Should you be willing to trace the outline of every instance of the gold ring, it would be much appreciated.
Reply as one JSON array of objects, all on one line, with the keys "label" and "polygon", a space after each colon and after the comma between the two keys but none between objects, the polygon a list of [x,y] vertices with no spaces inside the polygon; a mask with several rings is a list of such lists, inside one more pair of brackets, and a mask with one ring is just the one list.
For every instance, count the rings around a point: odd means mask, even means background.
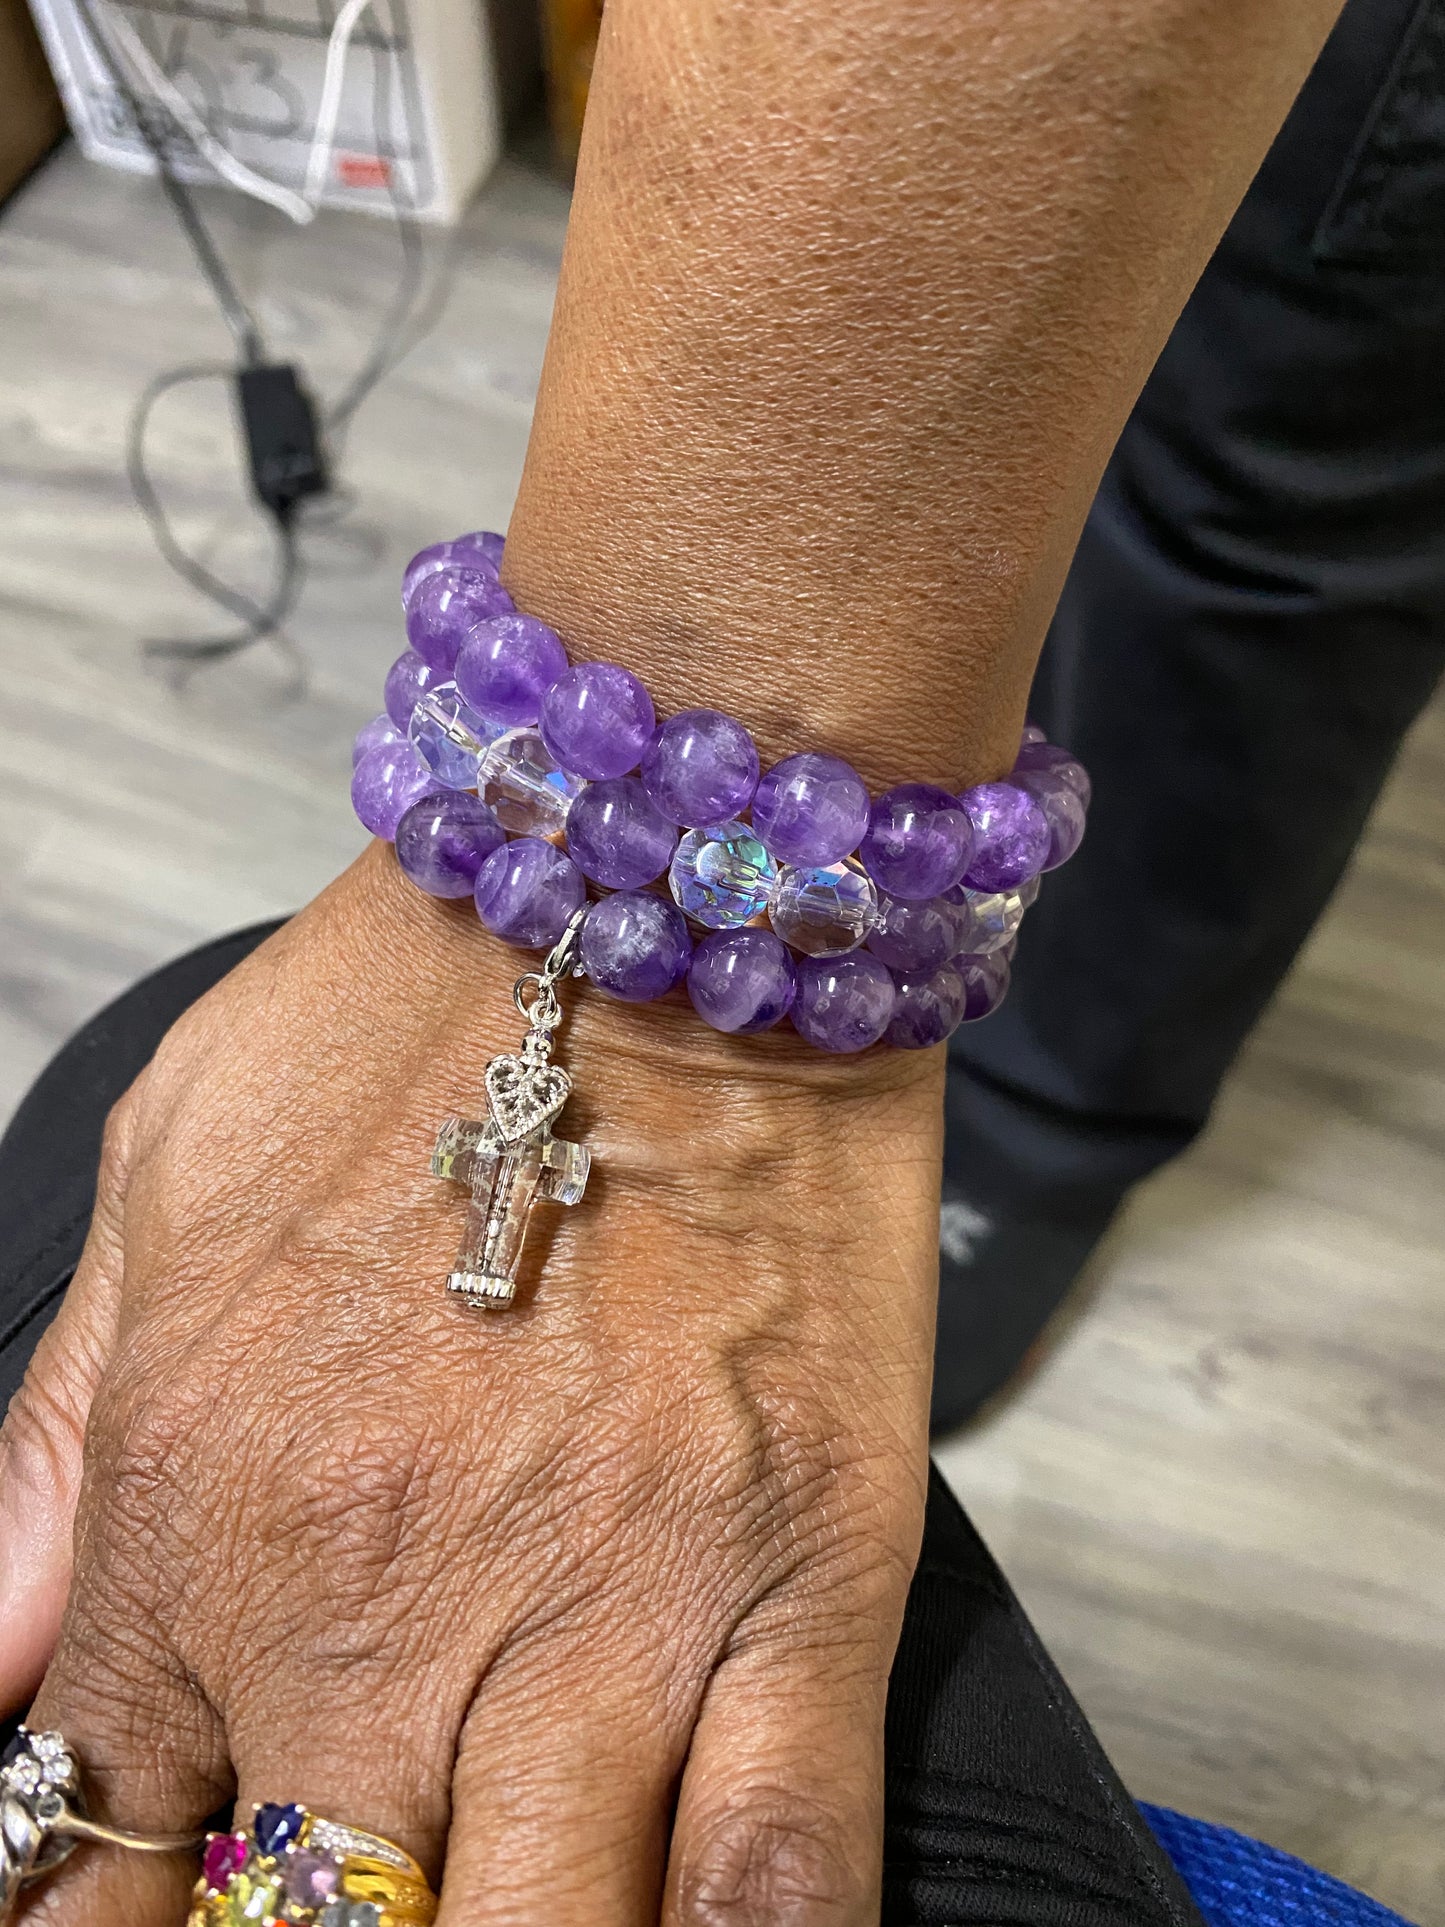
[{"label": "gold ring", "polygon": [[421,1867],[409,1853],[384,1837],[322,1818],[299,1805],[267,1804],[256,1807],[250,1831],[209,1835],[205,1845],[202,1876],[194,1892],[188,1927],[350,1927],[431,1927],[438,1904]]}]

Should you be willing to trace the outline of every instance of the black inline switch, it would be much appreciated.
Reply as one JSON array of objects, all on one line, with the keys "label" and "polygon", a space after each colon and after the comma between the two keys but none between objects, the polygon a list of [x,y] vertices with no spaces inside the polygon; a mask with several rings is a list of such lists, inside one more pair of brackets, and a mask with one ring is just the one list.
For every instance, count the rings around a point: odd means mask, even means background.
[{"label": "black inline switch", "polygon": [[328,479],[316,409],[292,364],[259,364],[238,370],[238,393],[254,493],[279,520],[286,521],[298,500],[327,490]]}]

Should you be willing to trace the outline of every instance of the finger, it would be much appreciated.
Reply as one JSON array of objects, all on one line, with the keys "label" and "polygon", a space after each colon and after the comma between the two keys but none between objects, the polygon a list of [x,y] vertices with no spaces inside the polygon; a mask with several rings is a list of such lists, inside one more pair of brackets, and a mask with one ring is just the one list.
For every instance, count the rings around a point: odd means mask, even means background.
[{"label": "finger", "polygon": [[121,1270],[120,1184],[116,1174],[124,1159],[125,1118],[118,1110],[107,1127],[97,1199],[84,1251],[59,1313],[43,1336],[0,1430],[0,1712],[13,1711],[33,1695],[55,1645],[71,1576],[73,1523],[81,1478],[84,1433],[93,1396],[113,1343]]},{"label": "finger", "polygon": [[[29,1717],[32,1728],[60,1730],[81,1764],[90,1814],[110,1825],[144,1835],[194,1835],[229,1794],[232,1783],[219,1720],[181,1661],[137,1604],[134,1590],[118,1583],[122,1569],[84,1547],[56,1652]],[[20,1922],[36,1927],[174,1927],[182,1920],[199,1865],[194,1852],[144,1855],[107,1845],[81,1843],[65,1863],[29,1892]]]},{"label": "finger", "polygon": [[665,1859],[667,1821],[690,1722],[658,1676],[664,1669],[601,1641],[581,1641],[569,1655],[549,1636],[545,1651],[517,1648],[489,1672],[463,1733],[453,1789],[454,1813],[438,1927],[536,1927],[656,1927]]},{"label": "finger", "polygon": [[794,1631],[764,1637],[725,1658],[710,1684],[689,1750],[671,1842],[663,1917],[666,1927],[866,1927],[879,1918],[883,1827],[882,1745],[888,1662],[871,1639],[860,1655],[855,1627],[844,1626],[834,1639],[816,1637],[799,1647]]},{"label": "finger", "polygon": [[277,1526],[263,1563],[238,1580],[237,1647],[223,1711],[238,1782],[237,1825],[248,1826],[258,1805],[292,1805],[392,1840],[418,1860],[433,1884],[439,1877],[450,1817],[452,1764],[479,1664],[464,1629],[472,1586],[459,1585],[455,1541],[436,1493],[451,1490],[450,1446],[444,1437],[428,1437],[406,1413],[384,1404],[303,1415],[267,1487]]}]

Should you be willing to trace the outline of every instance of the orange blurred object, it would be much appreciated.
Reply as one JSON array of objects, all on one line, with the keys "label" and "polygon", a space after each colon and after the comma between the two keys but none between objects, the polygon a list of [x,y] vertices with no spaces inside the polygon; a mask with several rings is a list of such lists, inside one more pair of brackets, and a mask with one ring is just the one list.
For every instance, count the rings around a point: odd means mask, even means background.
[{"label": "orange blurred object", "polygon": [[603,0],[542,0],[543,27],[549,115],[555,148],[559,161],[569,173],[575,166],[603,9]]}]

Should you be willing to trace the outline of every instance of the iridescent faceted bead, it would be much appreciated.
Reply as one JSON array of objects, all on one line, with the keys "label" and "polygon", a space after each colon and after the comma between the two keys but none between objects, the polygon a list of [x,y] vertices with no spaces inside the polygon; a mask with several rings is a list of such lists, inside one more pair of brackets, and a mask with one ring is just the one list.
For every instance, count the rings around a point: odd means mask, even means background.
[{"label": "iridescent faceted bead", "polygon": [[479,781],[479,761],[488,743],[496,736],[498,730],[466,703],[454,682],[435,684],[422,695],[413,712],[408,729],[409,743],[445,787],[462,790],[474,788]]},{"label": "iridescent faceted bead", "polygon": [[585,662],[566,669],[543,695],[540,712],[540,731],[549,750],[562,767],[579,776],[595,780],[625,775],[636,768],[654,733],[655,713],[650,696],[638,678],[621,666],[606,662]]},{"label": "iridescent faceted bead", "polygon": [[693,948],[684,918],[675,906],[657,895],[620,891],[590,905],[581,933],[580,960],[588,978],[606,994],[625,1001],[644,1002],[663,996],[683,980]]},{"label": "iridescent faceted bead", "polygon": [[642,783],[636,777],[620,777],[586,784],[573,802],[566,821],[567,849],[586,877],[608,889],[633,890],[658,878],[667,868],[677,843],[677,829],[657,810]]},{"label": "iridescent faceted bead", "polygon": [[548,842],[532,837],[519,837],[491,852],[478,871],[474,894],[478,916],[486,928],[504,941],[525,948],[547,948],[555,944],[586,899],[585,881],[571,858]]},{"label": "iridescent faceted bead", "polygon": [[393,745],[369,751],[356,766],[352,776],[351,797],[356,816],[372,834],[391,841],[401,817],[414,801],[438,787],[436,776],[419,759],[409,742],[401,741]]},{"label": "iridescent faceted bead", "polygon": [[288,1854],[283,1864],[284,1886],[287,1899],[298,1907],[320,1908],[336,1894],[341,1878],[341,1866],[333,1857],[302,1848]]},{"label": "iridescent faceted bead", "polygon": [[1086,826],[1086,802],[1061,772],[1049,771],[1020,771],[1014,779],[1028,790],[1045,817],[1049,832],[1049,848],[1042,868],[1047,871],[1059,867],[1077,850]]},{"label": "iridescent faceted bead", "polygon": [[974,828],[974,847],[963,881],[971,888],[988,891],[1011,889],[1042,869],[1049,851],[1049,827],[1042,811],[1029,792],[1011,782],[992,782],[974,786],[960,797]]},{"label": "iridescent faceted bead", "polygon": [[1020,891],[983,892],[963,885],[949,896],[962,907],[966,919],[958,950],[972,955],[990,955],[1000,950],[1015,937],[1021,924],[1026,906]]},{"label": "iridescent faceted bead", "polygon": [[479,793],[505,828],[513,834],[555,838],[564,832],[571,805],[582,789],[582,781],[562,770],[546,748],[537,729],[521,727],[499,736],[486,750],[479,767]]},{"label": "iridescent faceted bead", "polygon": [[964,977],[966,998],[962,1021],[976,1021],[991,1014],[1004,1000],[1010,984],[1010,959],[1003,949],[992,955],[962,955],[953,960]]},{"label": "iridescent faceted bead", "polygon": [[894,1012],[895,988],[891,974],[878,958],[861,953],[834,958],[804,958],[796,964],[797,995],[790,1014],[794,1026],[809,1043],[830,1052],[855,1052],[869,1047],[883,1036]]},{"label": "iridescent faceted bead", "polygon": [[1020,744],[1022,748],[1044,743],[1046,739],[1045,733],[1041,727],[1031,722],[1026,722],[1021,733]]},{"label": "iridescent faceted bead", "polygon": [[1015,766],[1014,780],[1021,781],[1025,772],[1051,774],[1059,778],[1078,795],[1087,811],[1092,795],[1091,779],[1083,765],[1064,748],[1041,741],[1021,747]]},{"label": "iridescent faceted bead", "polygon": [[674,825],[712,829],[740,816],[752,800],[759,780],[759,758],[751,736],[739,722],[716,710],[700,708],[678,713],[660,724],[642,758],[641,776],[655,805]]},{"label": "iridescent faceted bead", "polygon": [[491,531],[479,531],[425,547],[411,558],[402,576],[402,607],[405,612],[417,586],[429,576],[448,566],[460,566],[496,576],[502,560],[504,537]]},{"label": "iridescent faceted bead", "polygon": [[540,620],[523,614],[500,615],[477,623],[467,633],[456,660],[455,681],[468,701],[502,729],[537,724],[542,696],[567,667],[566,649],[557,634]]},{"label": "iridescent faceted bead", "polygon": [[859,859],[880,889],[897,898],[919,901],[935,897],[962,881],[975,844],[971,821],[958,798],[936,786],[909,782],[887,791],[872,804],[867,831],[858,852]]},{"label": "iridescent faceted bead", "polygon": [[416,704],[425,691],[443,678],[413,651],[408,650],[398,657],[389,670],[384,687],[384,706],[387,714],[400,731],[406,731]]},{"label": "iridescent faceted bead", "polygon": [[829,755],[802,753],[782,760],[761,777],[753,802],[752,819],[755,830],[774,856],[783,862],[804,866],[829,865],[855,852],[869,825],[869,796],[860,776],[844,761]]},{"label": "iridescent faceted bead", "polygon": [[970,923],[965,905],[953,896],[939,896],[919,903],[884,896],[879,899],[877,919],[866,940],[866,947],[896,973],[925,977],[937,970],[958,951]]},{"label": "iridescent faceted bead", "polygon": [[895,978],[896,1000],[886,1034],[886,1042],[899,1049],[924,1049],[945,1041],[963,1020],[968,998],[964,969],[957,962],[947,962],[930,975],[906,975]]},{"label": "iridescent faceted bead", "polygon": [[504,832],[491,810],[479,798],[458,790],[426,796],[410,806],[398,822],[395,834],[395,846],[400,867],[412,882],[429,894],[445,898],[460,898],[471,895],[483,861],[506,841]]},{"label": "iridescent faceted bead", "polygon": [[480,621],[512,612],[515,606],[510,596],[491,573],[449,566],[426,577],[416,587],[407,606],[405,624],[410,647],[438,672],[450,677],[466,633]]},{"label": "iridescent faceted bead", "polygon": [[372,749],[391,746],[402,739],[404,733],[384,711],[363,725],[354,738],[352,754],[352,769]]},{"label": "iridescent faceted bead", "polygon": [[710,929],[721,930],[745,925],[768,907],[777,881],[777,865],[748,825],[735,821],[710,830],[693,830],[681,838],[671,862],[668,882],[674,900],[687,915]]},{"label": "iridescent faceted bead", "polygon": [[767,912],[775,932],[795,950],[816,957],[840,955],[857,948],[867,938],[876,919],[878,901],[875,887],[859,863],[851,859],[824,865],[802,867],[783,865]]},{"label": "iridescent faceted bead", "polygon": [[697,943],[687,975],[688,994],[697,1012],[713,1029],[734,1034],[752,1034],[771,1028],[790,1010],[796,993],[796,977],[789,951],[774,934],[757,928],[713,932]]}]

